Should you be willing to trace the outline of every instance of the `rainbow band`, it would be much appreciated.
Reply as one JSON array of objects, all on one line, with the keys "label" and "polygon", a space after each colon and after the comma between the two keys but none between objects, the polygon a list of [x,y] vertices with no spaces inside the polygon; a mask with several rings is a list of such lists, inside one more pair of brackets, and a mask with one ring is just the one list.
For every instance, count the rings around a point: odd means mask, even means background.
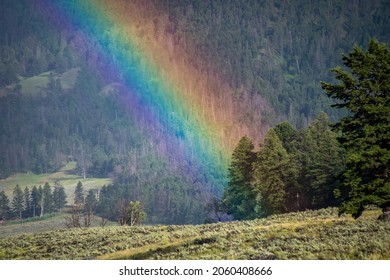
[{"label": "rainbow band", "polygon": [[[179,163],[185,163],[207,176],[226,178],[226,170],[232,149],[242,135],[247,133],[245,129],[238,132],[234,127],[239,122],[233,119],[233,106],[228,94],[223,95],[220,91],[226,90],[221,83],[209,75],[198,71],[187,61],[199,61],[198,57],[191,57],[172,41],[171,35],[154,30],[152,15],[149,15],[146,8],[141,7],[142,0],[133,2],[100,0],[78,1],[60,0],[54,2],[52,8],[58,12],[58,16],[64,17],[67,24],[83,31],[84,37],[88,40],[87,45],[94,46],[92,51],[98,54],[111,64],[111,70],[97,65],[92,65],[103,76],[121,76],[129,94],[127,98],[132,115],[139,125],[148,131],[154,143],[160,143],[159,150],[172,161]],[[49,6],[54,1],[42,3]],[[235,137],[231,137],[230,133],[234,133]],[[50,17],[56,19],[56,14]]]}]

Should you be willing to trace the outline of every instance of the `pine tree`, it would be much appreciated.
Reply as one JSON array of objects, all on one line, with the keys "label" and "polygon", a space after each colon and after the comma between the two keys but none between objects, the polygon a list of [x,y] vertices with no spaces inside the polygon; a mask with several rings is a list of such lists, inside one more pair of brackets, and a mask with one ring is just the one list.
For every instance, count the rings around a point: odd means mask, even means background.
[{"label": "pine tree", "polygon": [[24,194],[25,210],[28,211],[30,210],[31,206],[31,198],[29,188],[26,186],[24,190]]},{"label": "pine tree", "polygon": [[67,203],[66,198],[66,194],[63,186],[55,186],[53,193],[53,205],[55,210],[61,210],[66,204]]},{"label": "pine tree", "polygon": [[223,204],[225,207],[228,214],[232,215],[237,220],[255,218],[255,194],[251,183],[253,175],[253,171],[252,166],[256,158],[256,156],[253,150],[254,146],[251,140],[246,136],[242,137],[234,151],[232,157],[232,161],[228,171],[228,185],[223,196]]},{"label": "pine tree", "polygon": [[93,212],[95,209],[97,204],[97,200],[96,196],[95,191],[91,189],[92,190],[89,190],[88,194],[85,199],[84,206],[85,209],[91,209]]},{"label": "pine tree", "polygon": [[344,168],[344,155],[343,150],[338,142],[336,133],[332,132],[330,129],[328,121],[328,116],[324,113],[320,113],[314,122],[304,132],[304,137],[302,143],[306,149],[306,162],[305,162],[302,174],[302,181],[304,182],[306,193],[310,201],[310,208],[316,209],[325,207],[335,205],[336,201],[334,196],[334,192],[339,183],[339,177]]},{"label": "pine tree", "polygon": [[46,213],[50,213],[54,210],[53,207],[53,196],[51,188],[51,186],[47,183],[46,182],[43,188],[43,208],[45,212]]},{"label": "pine tree", "polygon": [[88,194],[85,199],[84,206],[84,224],[87,228],[88,227],[92,224],[91,223],[92,216],[97,206],[97,200],[96,195],[94,190],[89,190]]},{"label": "pine tree", "polygon": [[31,194],[31,207],[33,211],[33,217],[37,216],[36,215],[36,209],[40,207],[41,195],[37,187],[35,185],[32,189]]},{"label": "pine tree", "polygon": [[74,204],[84,204],[84,199],[83,186],[81,182],[82,181],[78,181],[74,194]]},{"label": "pine tree", "polygon": [[274,127],[274,130],[279,138],[282,142],[283,146],[286,150],[289,153],[293,152],[296,149],[298,137],[298,131],[288,122],[282,122]]},{"label": "pine tree", "polygon": [[342,133],[339,140],[346,151],[346,169],[343,175],[342,186],[339,191],[347,197],[340,207],[340,213],[349,213],[356,218],[361,215],[366,205],[373,204],[383,208],[390,207],[390,85],[390,52],[388,47],[373,39],[369,44],[366,52],[357,46],[349,53],[343,56],[344,65],[349,68],[349,72],[339,67],[332,69],[336,79],[341,81],[337,84],[321,83],[326,95],[339,101],[333,107],[346,109],[348,114],[335,124],[335,128]]},{"label": "pine tree", "polygon": [[0,220],[6,220],[7,217],[9,213],[9,200],[4,191],[0,191]]},{"label": "pine tree", "polygon": [[13,192],[12,207],[13,211],[19,216],[19,219],[22,219],[22,213],[24,209],[24,194],[22,190],[19,185],[16,185]]},{"label": "pine tree", "polygon": [[289,155],[283,146],[281,141],[274,130],[270,128],[264,139],[264,143],[260,145],[260,149],[257,155],[257,160],[254,164],[253,182],[256,193],[256,212],[258,216],[265,216],[273,214],[282,213],[287,211],[285,201],[287,197],[287,184],[289,165]]}]

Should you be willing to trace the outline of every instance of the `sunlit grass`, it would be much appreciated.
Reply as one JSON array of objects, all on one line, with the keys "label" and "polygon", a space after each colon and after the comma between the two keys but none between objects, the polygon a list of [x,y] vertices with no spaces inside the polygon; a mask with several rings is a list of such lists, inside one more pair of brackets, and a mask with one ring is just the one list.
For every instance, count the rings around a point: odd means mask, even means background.
[{"label": "sunlit grass", "polygon": [[63,186],[65,188],[65,192],[67,196],[67,200],[69,204],[72,204],[74,200],[74,191],[78,181],[82,182],[84,189],[86,193],[91,189],[96,189],[100,188],[113,182],[110,178],[89,178],[83,179],[83,177],[77,174],[74,174],[74,170],[76,167],[76,162],[70,162],[58,171],[59,172],[41,174],[27,173],[18,173],[11,176],[6,179],[0,181],[0,190],[4,190],[8,197],[12,197],[13,189],[17,184],[24,189],[26,186],[30,188],[30,192],[33,186],[43,186],[47,181],[52,187],[56,183]]},{"label": "sunlit grass", "polygon": [[[113,226],[101,228],[77,229],[71,229],[7,238],[0,240],[0,258],[7,259],[83,259],[87,258],[110,259],[390,259],[390,223],[377,220],[378,210],[370,210],[362,217],[356,220],[346,216],[338,216],[336,208],[311,211],[272,216],[268,218],[249,221],[209,224],[204,225],[127,227]],[[26,246],[34,249],[25,250]]]},{"label": "sunlit grass", "polygon": [[79,73],[80,69],[79,67],[75,67],[77,68],[73,68],[65,72],[59,77],[61,82],[61,85],[63,90],[67,90],[73,88]]},{"label": "sunlit grass", "polygon": [[65,72],[61,74],[54,72],[50,71],[44,72],[38,75],[30,77],[25,77],[19,76],[19,80],[18,84],[14,83],[0,90],[0,96],[3,96],[9,93],[14,92],[16,87],[20,85],[20,93],[24,95],[30,95],[34,96],[39,95],[44,95],[48,94],[48,86],[50,79],[51,74],[55,79],[59,79],[61,86],[62,90],[68,90],[73,88],[77,79],[80,68],[76,67],[77,68],[72,68]]},{"label": "sunlit grass", "polygon": [[46,92],[46,89],[49,81],[49,77],[51,72],[44,72],[39,75],[27,78],[21,78],[20,82],[19,83],[21,86],[21,93],[25,95],[33,95]]},{"label": "sunlit grass", "polygon": [[[20,220],[14,220],[3,222],[0,226],[0,238],[9,237],[14,237],[22,235],[34,234],[48,232],[58,230],[68,229],[67,223],[67,219],[71,216],[69,208],[64,208],[59,214],[58,212],[54,213],[46,214],[41,217],[38,216]],[[93,215],[91,219],[91,227],[101,227],[102,220],[101,217]],[[110,226],[117,225],[117,223],[111,221],[107,221],[106,226]],[[34,237],[34,235],[30,235],[30,239]],[[83,220],[80,221],[83,223]]]}]

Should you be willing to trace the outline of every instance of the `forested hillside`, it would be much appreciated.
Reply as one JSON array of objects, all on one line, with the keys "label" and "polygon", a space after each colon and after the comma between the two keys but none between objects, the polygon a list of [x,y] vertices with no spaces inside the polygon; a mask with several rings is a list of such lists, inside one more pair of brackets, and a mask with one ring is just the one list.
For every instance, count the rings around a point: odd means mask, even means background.
[{"label": "forested hillside", "polygon": [[268,123],[273,124],[286,118],[297,127],[307,126],[320,111],[326,111],[334,120],[340,112],[330,111],[328,100],[320,95],[319,81],[329,79],[329,69],[340,64],[340,55],[345,53],[354,45],[366,45],[370,37],[375,37],[380,41],[389,43],[389,28],[390,22],[387,15],[390,11],[387,1],[328,1],[324,2],[308,1],[197,1],[165,0],[159,2],[162,11],[168,11],[170,28],[176,40],[185,42],[185,46],[194,50],[211,63],[204,66],[211,72],[224,77],[236,94],[259,94],[268,101],[275,113],[269,116]]},{"label": "forested hillside", "polygon": [[[246,134],[253,140],[255,148],[266,134],[268,128],[286,120],[299,129],[308,127],[320,111],[326,111],[332,121],[342,116],[342,111],[334,111],[329,107],[330,101],[321,93],[320,80],[330,80],[329,69],[340,64],[341,53],[346,53],[354,44],[365,45],[372,36],[385,43],[390,43],[390,5],[385,1],[329,1],[318,3],[310,1],[231,1],[155,0],[113,1],[93,0],[84,5],[74,1],[26,1],[0,0],[0,175],[2,179],[16,172],[46,173],[55,171],[70,161],[77,161],[77,171],[81,176],[110,177],[115,180],[114,188],[106,187],[111,196],[143,201],[150,223],[198,223],[204,221],[204,206],[212,196],[220,197],[227,184],[227,163],[239,140]],[[162,85],[147,70],[151,61],[162,61],[152,70],[162,81],[171,79],[176,81],[175,90],[183,95],[190,105],[181,107],[178,98],[134,101],[132,96],[142,95],[145,87],[150,95]],[[97,23],[75,19],[91,10],[92,20],[95,5],[122,20]],[[138,48],[130,48],[126,41],[130,41]],[[134,83],[128,83],[135,77],[142,77]],[[150,112],[157,113],[152,118]]]}]

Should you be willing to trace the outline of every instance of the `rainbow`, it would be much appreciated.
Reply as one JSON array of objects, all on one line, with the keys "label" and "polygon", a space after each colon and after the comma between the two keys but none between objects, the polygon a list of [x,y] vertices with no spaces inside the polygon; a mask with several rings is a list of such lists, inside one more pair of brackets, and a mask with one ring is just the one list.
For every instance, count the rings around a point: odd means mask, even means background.
[{"label": "rainbow", "polygon": [[[210,73],[201,73],[198,66],[206,63],[187,48],[186,52],[173,38],[172,34],[166,30],[163,16],[156,17],[156,10],[148,9],[148,1],[100,0],[74,1],[65,0],[53,1],[42,0],[42,7],[50,5],[50,19],[58,25],[64,25],[82,32],[80,44],[88,47],[93,55],[101,57],[106,62],[102,68],[97,62],[89,65],[102,75],[106,76],[108,81],[118,76],[127,89],[126,102],[132,117],[150,136],[153,142],[158,144],[158,150],[170,160],[179,163],[185,162],[207,177],[210,176],[226,178],[227,167],[232,150],[242,136],[250,132],[235,116],[237,109],[230,90],[217,76]],[[214,186],[220,189],[224,186]]]}]

